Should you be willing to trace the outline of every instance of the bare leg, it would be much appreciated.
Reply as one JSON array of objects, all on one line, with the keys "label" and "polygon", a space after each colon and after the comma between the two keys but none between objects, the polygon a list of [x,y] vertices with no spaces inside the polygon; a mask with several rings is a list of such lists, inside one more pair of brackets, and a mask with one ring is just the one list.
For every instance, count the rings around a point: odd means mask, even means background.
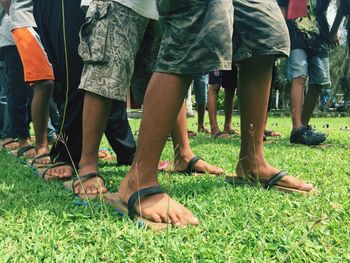
[{"label": "bare leg", "polygon": [[[192,79],[190,76],[181,76],[158,73],[154,73],[148,86],[144,102],[144,114],[141,123],[138,145],[135,157],[132,166],[120,186],[119,191],[120,197],[126,204],[132,194],[140,189],[159,185],[157,177],[157,169],[159,160],[167,137],[173,127],[179,112],[183,104],[184,99]],[[191,224],[198,224],[198,220],[193,215],[190,211],[164,193],[142,198],[135,207],[137,213],[156,222],[165,222],[184,225]],[[168,96],[163,96],[165,92]]]},{"label": "bare leg", "polygon": [[235,132],[233,128],[232,121],[232,116],[234,108],[234,90],[228,89],[223,89],[225,90],[224,105],[225,117],[224,132],[231,133],[231,132]]},{"label": "bare leg", "polygon": [[[20,149],[27,146],[31,145],[30,138],[18,138],[19,148]],[[36,150],[34,149],[32,149],[27,151],[22,155],[25,157],[31,158],[31,159],[35,157],[36,155]]]},{"label": "bare leg", "polygon": [[[34,90],[34,94],[33,96],[31,109],[32,115],[32,119],[34,128],[36,144],[36,154],[39,155],[46,153],[49,153],[49,144],[47,138],[47,128],[49,116],[49,102],[51,98],[53,90],[54,85],[53,81],[49,80],[41,81],[36,82],[33,86]],[[50,158],[41,158],[35,162],[37,163],[42,164],[50,163]]]},{"label": "bare leg", "polygon": [[300,128],[302,125],[302,121],[301,119],[303,108],[304,93],[305,79],[304,77],[299,77],[292,80],[291,96],[290,98],[291,102],[292,120],[293,126],[293,130]]},{"label": "bare leg", "polygon": [[[187,134],[187,130],[186,109],[184,104],[179,113],[173,130],[171,134],[174,148],[175,159],[174,164],[175,162],[175,167],[174,167],[176,171],[185,171],[190,161],[195,155],[190,147],[190,146]],[[194,167],[195,171],[200,172],[206,172],[212,174],[221,174],[224,172],[223,169],[213,166],[209,164],[202,160],[199,160]]]},{"label": "bare leg", "polygon": [[205,109],[206,105],[197,105],[198,119],[198,132],[202,132],[207,133],[208,131],[204,124]]},{"label": "bare leg", "polygon": [[[241,147],[239,161],[236,167],[237,175],[241,177],[246,176],[256,176],[262,179],[269,179],[279,171],[267,163],[264,156],[263,141],[263,137],[269,96],[273,62],[275,60],[274,56],[260,56],[245,60],[240,64],[239,90],[241,117]],[[312,185],[303,182],[296,178],[290,176],[286,176],[277,184],[279,185],[298,189],[308,191],[313,189]],[[251,77],[251,72],[254,72],[254,78]],[[250,103],[254,100],[254,104]]]},{"label": "bare leg", "polygon": [[[79,164],[79,175],[82,176],[92,173],[98,173],[98,152],[101,140],[107,124],[110,113],[112,102],[112,100],[86,91],[84,98],[83,117],[83,140],[82,155]],[[104,192],[108,191],[100,178],[92,178],[83,182],[84,189],[81,189],[81,184],[77,181],[75,189],[75,193],[83,193],[92,194],[97,194],[99,191]]]},{"label": "bare leg", "polygon": [[[220,131],[217,121],[217,99],[220,88],[220,86],[216,85],[209,85],[208,94],[208,113],[210,122],[211,130],[211,134],[214,135],[218,134]],[[227,138],[230,136],[227,134],[223,134],[218,137],[222,138]]]},{"label": "bare leg", "polygon": [[322,89],[322,85],[311,85],[313,86],[309,86],[309,88],[305,98],[303,109],[301,117],[301,121],[304,126],[308,125],[312,114],[316,106],[319,101],[319,99]]}]

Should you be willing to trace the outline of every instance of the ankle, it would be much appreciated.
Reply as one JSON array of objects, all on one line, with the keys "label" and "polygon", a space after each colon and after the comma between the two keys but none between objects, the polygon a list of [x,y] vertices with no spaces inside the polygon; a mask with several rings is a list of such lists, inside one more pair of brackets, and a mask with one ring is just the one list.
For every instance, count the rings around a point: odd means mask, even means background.
[{"label": "ankle", "polygon": [[157,185],[159,185],[159,183],[156,177],[148,176],[143,175],[135,173],[131,170],[127,173],[127,174],[124,179],[120,185],[120,190],[123,190],[124,192],[128,192],[132,193],[141,189]]},{"label": "ankle", "polygon": [[244,157],[240,156],[239,162],[237,163],[236,170],[237,174],[251,174],[256,175],[258,174],[260,169],[268,165],[264,157],[260,157],[255,155],[251,156],[247,155]]},{"label": "ankle", "polygon": [[175,158],[174,156],[175,162],[175,163],[178,162],[188,162],[194,155],[194,154],[191,149],[182,149],[178,150],[175,154]]}]

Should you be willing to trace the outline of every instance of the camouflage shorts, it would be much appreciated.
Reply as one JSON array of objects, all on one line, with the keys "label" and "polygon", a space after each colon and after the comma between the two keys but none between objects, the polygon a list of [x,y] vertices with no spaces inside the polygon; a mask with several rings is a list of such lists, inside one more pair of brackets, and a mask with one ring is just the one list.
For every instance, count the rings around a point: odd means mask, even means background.
[{"label": "camouflage shorts", "polygon": [[234,49],[233,53],[234,61],[237,62],[247,59],[253,56],[266,55],[288,56],[290,49],[290,43],[288,30],[282,14],[275,0],[233,0],[234,10],[234,39],[233,43]]},{"label": "camouflage shorts", "polygon": [[157,0],[158,9],[163,36],[155,70],[159,72],[177,74],[192,74],[210,71],[217,69],[231,69],[232,51],[232,35],[233,19],[232,0]]},{"label": "camouflage shorts", "polygon": [[148,25],[142,42],[141,47],[138,52],[135,60],[135,64],[134,73],[132,77],[131,84],[131,88],[134,100],[137,105],[142,105],[145,93],[149,82],[154,70],[155,64],[159,50],[160,44],[162,37],[159,22],[151,19]]},{"label": "camouflage shorts", "polygon": [[149,22],[149,19],[141,16],[130,9],[118,3],[111,0],[94,0],[90,5],[86,17],[86,23],[82,26],[80,35],[81,41],[79,48],[79,53],[85,63],[79,88],[111,99],[125,101],[127,96],[127,92],[134,69],[134,61],[141,44]]}]

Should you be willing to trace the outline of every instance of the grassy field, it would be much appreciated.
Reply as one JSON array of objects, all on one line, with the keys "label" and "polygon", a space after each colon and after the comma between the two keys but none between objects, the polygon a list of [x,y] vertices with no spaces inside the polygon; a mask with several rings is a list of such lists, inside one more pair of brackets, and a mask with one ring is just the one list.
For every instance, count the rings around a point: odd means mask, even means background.
[{"label": "grassy field", "polygon": [[[134,222],[122,217],[111,208],[97,201],[88,206],[80,206],[58,181],[46,183],[33,175],[29,168],[22,165],[13,157],[0,150],[0,262],[202,262],[350,262],[350,133],[339,129],[345,126],[350,127],[350,118],[327,118],[314,119],[313,123],[320,130],[329,133],[328,142],[335,146],[324,149],[318,149],[292,145],[288,143],[290,129],[290,118],[271,118],[268,124],[278,123],[273,128],[283,133],[283,137],[275,143],[266,145],[266,156],[272,164],[316,185],[319,190],[319,194],[311,196],[284,193],[248,187],[236,187],[225,183],[223,178],[201,177],[187,177],[180,175],[159,175],[163,186],[173,197],[184,204],[194,212],[201,222],[200,226],[183,229],[170,228],[166,231],[157,233],[137,227]],[[207,135],[199,135],[191,140],[191,145],[196,153],[212,163],[222,167],[229,172],[233,173],[239,150],[239,138],[224,140],[216,140]],[[110,190],[116,190],[128,167],[114,167],[112,163],[103,163],[101,167],[101,173],[106,179]],[[171,143],[167,143],[162,159],[172,159]],[[139,126],[139,120],[131,120],[131,126],[135,129]],[[189,119],[190,128],[195,129],[195,119]],[[329,129],[321,128],[326,123],[330,125]]]}]

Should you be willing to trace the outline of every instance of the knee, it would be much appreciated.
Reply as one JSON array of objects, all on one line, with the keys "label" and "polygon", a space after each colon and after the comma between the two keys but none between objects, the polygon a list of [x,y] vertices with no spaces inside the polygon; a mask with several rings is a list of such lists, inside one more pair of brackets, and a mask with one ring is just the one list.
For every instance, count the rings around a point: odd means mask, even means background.
[{"label": "knee", "polygon": [[220,90],[220,86],[216,85],[210,85],[209,88],[209,93],[214,94],[218,94],[219,90]]},{"label": "knee", "polygon": [[300,76],[293,79],[293,84],[304,85],[305,85],[307,77],[308,76]]}]

